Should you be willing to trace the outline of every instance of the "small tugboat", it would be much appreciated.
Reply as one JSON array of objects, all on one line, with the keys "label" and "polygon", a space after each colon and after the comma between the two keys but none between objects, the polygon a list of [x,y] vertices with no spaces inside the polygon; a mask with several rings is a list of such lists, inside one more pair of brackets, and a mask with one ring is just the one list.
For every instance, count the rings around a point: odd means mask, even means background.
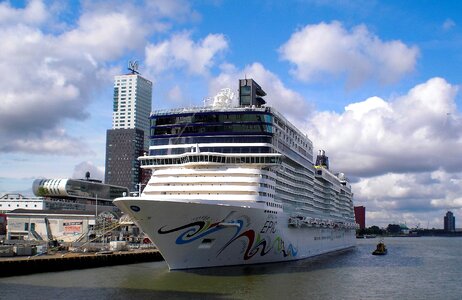
[{"label": "small tugboat", "polygon": [[375,249],[372,253],[374,255],[385,255],[387,254],[387,250],[385,244],[384,245],[383,241],[380,241],[377,245],[376,251]]}]

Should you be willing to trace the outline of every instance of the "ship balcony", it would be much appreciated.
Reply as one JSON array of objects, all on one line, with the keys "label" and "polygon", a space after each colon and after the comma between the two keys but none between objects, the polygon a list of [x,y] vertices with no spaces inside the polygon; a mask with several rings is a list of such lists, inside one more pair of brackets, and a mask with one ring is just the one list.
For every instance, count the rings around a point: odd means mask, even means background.
[{"label": "ship balcony", "polygon": [[194,193],[205,194],[212,193],[216,194],[219,193],[238,194],[242,193],[253,194],[257,194],[262,189],[256,185],[251,185],[243,183],[239,184],[210,184],[196,184],[192,185],[178,184],[163,185],[151,186],[146,187],[145,192],[168,193],[177,193],[181,194],[186,193]]},{"label": "ship balcony", "polygon": [[142,156],[138,158],[142,168],[170,168],[173,166],[187,165],[191,166],[204,165],[215,165],[217,166],[229,164],[236,165],[243,164],[258,165],[262,167],[267,166],[276,166],[281,164],[282,158],[282,154],[272,153],[247,153],[243,154],[239,153],[231,153],[227,154],[208,152],[200,152],[198,153],[187,153],[176,155],[146,156]]},{"label": "ship balcony", "polygon": [[226,184],[238,184],[242,183],[249,184],[258,184],[258,177],[254,176],[229,176],[229,177],[222,175],[217,176],[209,175],[207,176],[188,177],[184,176],[160,176],[152,177],[148,184],[149,186],[177,184],[188,185],[206,184],[210,183],[223,185]]}]

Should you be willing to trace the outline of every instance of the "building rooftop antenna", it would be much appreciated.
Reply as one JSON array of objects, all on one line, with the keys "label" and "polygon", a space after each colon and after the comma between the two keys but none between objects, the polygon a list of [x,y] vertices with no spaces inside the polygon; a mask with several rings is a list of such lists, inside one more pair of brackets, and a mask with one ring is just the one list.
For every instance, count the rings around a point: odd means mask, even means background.
[{"label": "building rooftop antenna", "polygon": [[130,60],[128,63],[128,70],[131,71],[131,74],[139,74],[138,69],[139,65],[137,60]]}]

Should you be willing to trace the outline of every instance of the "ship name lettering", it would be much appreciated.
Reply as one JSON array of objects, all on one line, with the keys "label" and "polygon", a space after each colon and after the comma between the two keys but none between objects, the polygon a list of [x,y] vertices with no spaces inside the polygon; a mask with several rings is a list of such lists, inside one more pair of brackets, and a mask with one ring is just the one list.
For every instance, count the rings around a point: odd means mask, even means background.
[{"label": "ship name lettering", "polygon": [[268,231],[272,233],[275,233],[276,231],[276,226],[277,222],[269,221],[267,220],[264,225],[260,232],[261,233],[267,233]]}]

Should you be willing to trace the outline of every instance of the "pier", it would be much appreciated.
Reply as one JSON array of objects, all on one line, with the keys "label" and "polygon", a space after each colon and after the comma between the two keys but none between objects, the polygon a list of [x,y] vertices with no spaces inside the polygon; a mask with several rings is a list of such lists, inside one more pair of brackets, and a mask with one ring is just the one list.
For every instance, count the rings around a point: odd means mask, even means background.
[{"label": "pier", "polygon": [[137,251],[111,252],[111,251],[87,254],[88,253],[58,253],[53,255],[18,257],[6,257],[0,258],[0,277],[14,276],[45,272],[52,272],[79,269],[93,268],[110,266],[145,262],[162,261],[163,259],[158,250],[139,250]]}]

